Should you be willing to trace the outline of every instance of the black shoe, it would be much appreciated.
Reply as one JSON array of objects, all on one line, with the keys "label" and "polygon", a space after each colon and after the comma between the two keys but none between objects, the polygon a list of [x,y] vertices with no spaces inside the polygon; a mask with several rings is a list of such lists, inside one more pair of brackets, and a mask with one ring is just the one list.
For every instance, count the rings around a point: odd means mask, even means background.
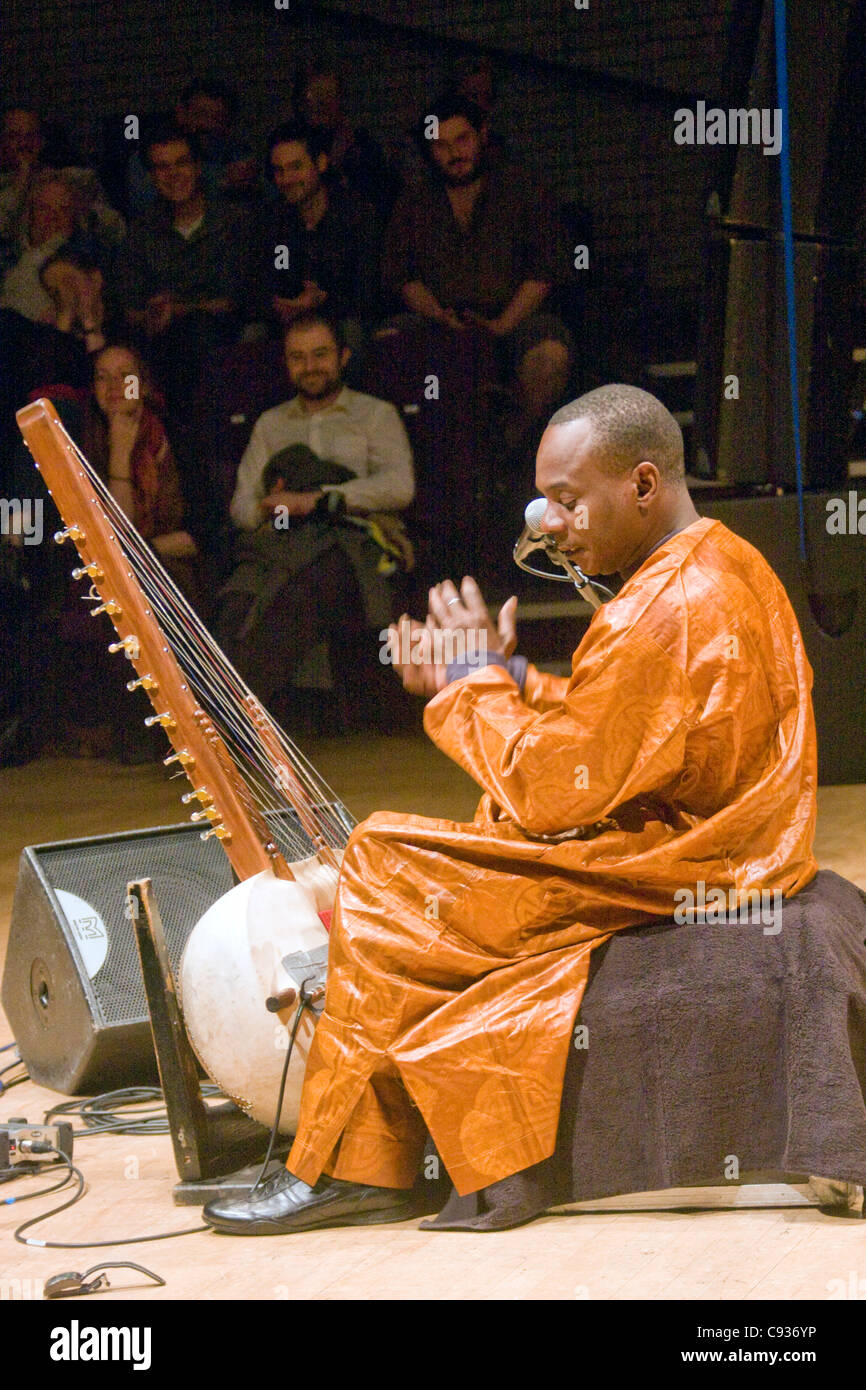
[{"label": "black shoe", "polygon": [[211,1201],[203,1207],[202,1217],[209,1226],[224,1233],[246,1235],[276,1235],[317,1228],[375,1224],[403,1221],[419,1214],[418,1202],[411,1191],[367,1186],[323,1176],[312,1188],[285,1169],[281,1169],[253,1192],[242,1198]]}]

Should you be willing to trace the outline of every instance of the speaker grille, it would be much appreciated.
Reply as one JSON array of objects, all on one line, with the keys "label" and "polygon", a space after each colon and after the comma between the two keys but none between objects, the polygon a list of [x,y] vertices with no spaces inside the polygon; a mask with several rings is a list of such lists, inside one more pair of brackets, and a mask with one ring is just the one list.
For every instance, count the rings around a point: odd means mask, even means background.
[{"label": "speaker grille", "polygon": [[95,910],[104,922],[108,944],[105,960],[90,980],[102,1025],[148,1018],[148,1011],[131,923],[125,914],[127,883],[132,879],[149,877],[163,922],[172,968],[176,976],[183,950],[192,927],[216,899],[232,887],[233,877],[227,858],[216,840],[202,843],[196,828],[178,827],[167,833],[144,834],[128,839],[82,844],[71,854],[69,846],[37,851],[41,869],[53,889],[75,894]]}]

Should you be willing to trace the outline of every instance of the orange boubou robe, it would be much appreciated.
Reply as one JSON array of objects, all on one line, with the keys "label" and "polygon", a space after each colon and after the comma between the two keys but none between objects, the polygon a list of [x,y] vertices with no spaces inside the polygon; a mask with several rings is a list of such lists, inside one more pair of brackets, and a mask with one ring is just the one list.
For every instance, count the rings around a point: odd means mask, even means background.
[{"label": "orange boubou robe", "polygon": [[703,518],[662,544],[595,615],[574,657],[571,679],[548,677],[530,667],[523,696],[506,669],[492,664],[448,686],[427,705],[424,725],[433,742],[470,773],[485,791],[472,824],[385,813],[373,815],[352,834],[343,866],[330,944],[327,996],[308,1062],[298,1132],[286,1166],[311,1184],[324,1171],[340,1178],[399,1188],[413,1184],[428,1129],[459,1193],[467,1194],[550,1156],[554,1148],[568,1047],[587,978],[590,952],[616,930],[672,917],[682,888],[766,889],[794,895],[815,875],[816,747],[809,666],[795,616],[782,586],[758,552],[718,522]]}]

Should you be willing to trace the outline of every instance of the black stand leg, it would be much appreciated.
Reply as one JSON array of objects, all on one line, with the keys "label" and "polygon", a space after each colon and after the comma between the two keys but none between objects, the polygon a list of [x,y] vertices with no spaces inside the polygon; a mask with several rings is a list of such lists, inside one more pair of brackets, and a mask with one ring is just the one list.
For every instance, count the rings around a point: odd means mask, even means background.
[{"label": "black stand leg", "polygon": [[[242,1113],[232,1102],[208,1107],[201,1096],[197,1061],[186,1034],[157,905],[152,897],[149,878],[127,884],[127,894],[149,1010],[159,1074],[164,1095],[180,1183],[173,1189],[176,1204],[202,1204],[218,1196],[242,1195],[253,1185],[268,1145],[268,1129]],[[274,1155],[284,1161],[287,1150],[284,1145]]]}]

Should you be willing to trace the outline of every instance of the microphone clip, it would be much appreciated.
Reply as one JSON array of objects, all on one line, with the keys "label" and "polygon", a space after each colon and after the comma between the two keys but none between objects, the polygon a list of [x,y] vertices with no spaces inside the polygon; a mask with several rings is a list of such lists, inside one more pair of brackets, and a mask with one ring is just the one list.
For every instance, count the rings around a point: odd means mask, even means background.
[{"label": "microphone clip", "polygon": [[[534,576],[557,581],[573,583],[579,594],[594,610],[600,607],[603,600],[600,589],[608,599],[614,595],[605,586],[597,585],[559,549],[553,535],[539,530],[539,523],[546,505],[543,499],[536,499],[528,504],[525,513],[526,524],[513,549],[513,558],[518,567]],[[537,568],[527,562],[526,557],[538,550],[543,550],[551,563],[565,570],[565,574],[558,574]]]}]

